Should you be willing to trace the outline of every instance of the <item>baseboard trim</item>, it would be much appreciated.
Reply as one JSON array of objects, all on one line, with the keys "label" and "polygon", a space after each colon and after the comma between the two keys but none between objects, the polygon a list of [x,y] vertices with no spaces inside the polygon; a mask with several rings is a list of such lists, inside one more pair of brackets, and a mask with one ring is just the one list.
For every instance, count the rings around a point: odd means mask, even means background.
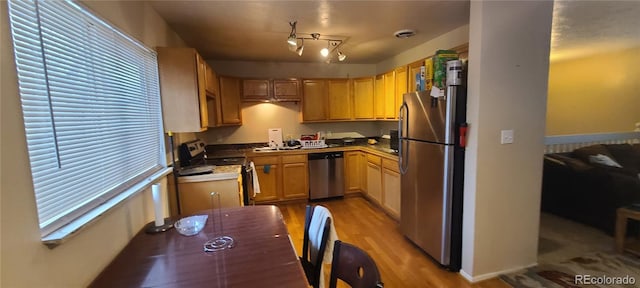
[{"label": "baseboard trim", "polygon": [[468,274],[468,273],[461,269],[459,273],[459,274],[469,282],[471,283],[475,283],[493,278],[495,278],[503,274],[507,274],[515,272],[521,270],[527,269],[539,265],[537,264],[539,263],[535,262],[533,263],[528,265],[507,269],[501,271],[493,272],[476,276],[472,276]]}]

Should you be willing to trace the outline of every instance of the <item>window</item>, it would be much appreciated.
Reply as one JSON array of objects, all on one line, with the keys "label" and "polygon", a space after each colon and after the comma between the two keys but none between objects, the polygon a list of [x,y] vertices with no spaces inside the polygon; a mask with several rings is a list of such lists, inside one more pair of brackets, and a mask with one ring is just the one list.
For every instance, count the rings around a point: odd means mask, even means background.
[{"label": "window", "polygon": [[18,1],[10,0],[9,13],[24,121],[40,227],[43,237],[86,215],[116,197],[120,197],[146,181],[156,181],[159,172],[166,169],[156,53],[90,13],[87,9],[72,1]]}]

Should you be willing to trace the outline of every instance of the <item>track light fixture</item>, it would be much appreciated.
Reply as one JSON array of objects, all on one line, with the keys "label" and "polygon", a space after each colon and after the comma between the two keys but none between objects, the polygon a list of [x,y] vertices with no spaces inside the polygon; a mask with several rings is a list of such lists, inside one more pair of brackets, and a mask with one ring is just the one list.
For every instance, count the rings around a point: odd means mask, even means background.
[{"label": "track light fixture", "polygon": [[300,56],[302,56],[303,51],[304,47],[304,39],[302,39],[302,41],[301,45],[296,48],[295,52]]},{"label": "track light fixture", "polygon": [[[327,41],[327,46],[321,49],[320,52],[321,55],[326,58],[339,48],[343,44],[343,40],[338,39],[334,39],[322,38],[319,33],[315,33],[305,34],[309,37],[299,36],[296,31],[296,27],[297,21],[289,22],[291,29],[291,31],[287,41],[290,51],[294,52],[300,56],[302,56],[304,48],[304,40],[312,40],[316,41],[318,40]],[[346,59],[346,55],[342,51],[338,51],[337,56],[339,61],[343,61]],[[298,40],[301,40],[301,43],[298,47]],[[330,63],[330,58],[328,58],[326,63]]]},{"label": "track light fixture", "polygon": [[289,22],[289,23],[291,27],[291,31],[289,36],[287,42],[290,46],[296,47],[297,46],[297,42],[296,27],[297,21],[292,21],[294,22]]}]

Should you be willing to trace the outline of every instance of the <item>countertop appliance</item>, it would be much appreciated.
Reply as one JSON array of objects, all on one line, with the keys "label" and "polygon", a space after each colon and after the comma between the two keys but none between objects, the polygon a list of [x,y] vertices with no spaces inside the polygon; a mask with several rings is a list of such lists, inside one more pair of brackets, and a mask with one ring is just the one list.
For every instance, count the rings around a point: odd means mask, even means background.
[{"label": "countertop appliance", "polygon": [[403,234],[443,266],[454,271],[460,270],[461,260],[462,209],[464,161],[464,147],[460,147],[460,127],[466,125],[466,89],[462,86],[447,86],[445,97],[432,97],[429,90],[404,94],[403,104],[400,109],[399,126],[399,163],[401,175],[401,216],[400,227]]},{"label": "countertop appliance", "polygon": [[309,175],[309,199],[314,200],[344,196],[344,156],[343,152],[326,152],[324,153],[312,153],[308,154]]}]

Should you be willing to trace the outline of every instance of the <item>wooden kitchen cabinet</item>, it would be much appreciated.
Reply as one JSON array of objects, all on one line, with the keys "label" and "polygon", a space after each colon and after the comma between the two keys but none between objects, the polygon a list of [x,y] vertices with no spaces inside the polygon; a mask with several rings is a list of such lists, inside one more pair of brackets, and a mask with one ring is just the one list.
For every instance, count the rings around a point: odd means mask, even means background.
[{"label": "wooden kitchen cabinet", "polygon": [[309,189],[308,170],[308,162],[306,154],[302,154],[298,155],[283,155],[281,160],[283,169],[283,186],[283,199],[303,199],[308,198]]},{"label": "wooden kitchen cabinet", "polygon": [[344,153],[345,163],[345,193],[357,193],[365,191],[364,187],[366,184],[366,159],[363,152],[357,151],[350,151]]},{"label": "wooden kitchen cabinet", "polygon": [[409,92],[413,92],[418,90],[417,89],[416,74],[421,73],[421,69],[425,64],[425,59],[423,59],[412,63],[408,65],[408,83],[407,88]]},{"label": "wooden kitchen cabinet", "polygon": [[382,158],[382,173],[383,193],[382,191],[383,198],[382,203],[384,208],[394,217],[398,219],[400,218],[401,193],[400,180],[400,175],[398,166],[398,162]]},{"label": "wooden kitchen cabinet", "polygon": [[398,117],[399,109],[403,102],[403,95],[407,93],[408,77],[408,66],[402,66],[395,69],[395,97],[396,101],[395,108],[396,118]]},{"label": "wooden kitchen cabinet", "polygon": [[240,78],[219,76],[220,92],[219,100],[217,101],[218,107],[217,111],[219,123],[219,126],[238,125],[242,124],[240,92]]},{"label": "wooden kitchen cabinet", "polygon": [[206,64],[194,48],[179,48],[157,47],[158,59],[158,68],[162,100],[164,127],[165,131],[180,132],[200,132],[206,130],[209,124],[209,120],[206,100],[205,65]]},{"label": "wooden kitchen cabinet", "polygon": [[354,111],[353,115],[355,119],[374,119],[374,77],[366,77],[364,78],[353,79]]},{"label": "wooden kitchen cabinet", "polygon": [[367,154],[367,194],[368,198],[374,202],[379,205],[382,203],[382,175],[381,158],[375,155]]},{"label": "wooden kitchen cabinet", "polygon": [[277,201],[280,197],[278,192],[280,188],[280,181],[279,156],[261,156],[252,158],[255,165],[256,173],[257,174],[260,188],[260,193],[256,195],[255,200],[257,202]]},{"label": "wooden kitchen cabinet", "polygon": [[[238,207],[242,206],[242,181],[240,177],[235,179],[210,181],[192,182],[183,182],[179,177],[180,206],[182,215],[189,215],[204,210],[208,210],[212,208],[211,192],[216,192],[220,193],[220,205],[225,208],[230,207]],[[217,206],[217,202],[213,203]]]},{"label": "wooden kitchen cabinet", "polygon": [[278,79],[273,81],[273,92],[275,97],[277,101],[301,101],[300,88],[300,81],[297,79]]},{"label": "wooden kitchen cabinet", "polygon": [[207,96],[214,97],[214,98],[220,95],[219,88],[219,82],[216,74],[212,67],[206,63],[204,63],[205,65],[205,75],[206,89]]},{"label": "wooden kitchen cabinet", "polygon": [[270,156],[258,156],[251,159],[255,165],[261,192],[255,198],[256,203],[271,203],[285,200],[304,199],[308,198],[309,183],[308,180],[308,163],[306,154],[298,154],[294,155]]},{"label": "wooden kitchen cabinet", "polygon": [[384,75],[379,75],[375,77],[374,105],[374,117],[377,119],[385,119],[385,86]]},{"label": "wooden kitchen cabinet", "polygon": [[271,94],[269,93],[270,89],[270,81],[266,79],[242,79],[242,101],[267,101],[271,100]]},{"label": "wooden kitchen cabinet", "polygon": [[333,79],[328,81],[328,102],[329,120],[347,120],[352,119],[352,101],[350,85],[350,79]]},{"label": "wooden kitchen cabinet", "polygon": [[385,92],[384,91],[385,98],[385,102],[384,106],[385,112],[385,119],[395,119],[397,116],[397,109],[395,109],[396,103],[395,97],[396,93],[395,86],[396,82],[395,77],[395,71],[391,71],[384,74]]},{"label": "wooden kitchen cabinet", "polygon": [[302,115],[303,121],[322,121],[326,120],[328,115],[327,110],[327,84],[325,80],[303,80],[303,94]]}]

